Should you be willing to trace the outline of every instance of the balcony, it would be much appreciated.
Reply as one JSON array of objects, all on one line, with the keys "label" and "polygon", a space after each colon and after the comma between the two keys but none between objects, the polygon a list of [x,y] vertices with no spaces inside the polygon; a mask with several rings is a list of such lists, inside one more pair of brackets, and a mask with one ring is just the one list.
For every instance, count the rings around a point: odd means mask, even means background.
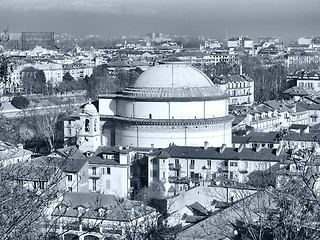
[{"label": "balcony", "polygon": [[89,176],[89,178],[93,178],[96,179],[100,178],[100,174],[94,173],[96,174],[90,173]]},{"label": "balcony", "polygon": [[176,165],[172,163],[169,163],[169,170],[172,171],[177,171],[181,169],[181,165],[179,164]]},{"label": "balcony", "polygon": [[248,172],[249,171],[245,168],[239,168],[239,170],[238,170],[240,174],[247,174]]},{"label": "balcony", "polygon": [[182,178],[175,176],[169,176],[168,179],[169,183],[182,184],[189,184],[190,181],[189,178],[185,177],[180,177]]}]

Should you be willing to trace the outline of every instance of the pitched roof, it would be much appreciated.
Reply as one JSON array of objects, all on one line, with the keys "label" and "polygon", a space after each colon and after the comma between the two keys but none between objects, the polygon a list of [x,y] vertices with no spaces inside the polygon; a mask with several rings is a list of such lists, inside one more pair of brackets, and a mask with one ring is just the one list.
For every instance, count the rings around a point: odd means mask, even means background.
[{"label": "pitched roof", "polygon": [[232,120],[232,125],[235,126],[241,123],[246,117],[246,115],[236,115],[233,117],[235,117],[233,121]]},{"label": "pitched roof", "polygon": [[89,164],[96,164],[111,165],[119,165],[119,162],[116,161],[112,159],[102,159],[101,157],[97,156],[92,156],[88,158],[88,159]]},{"label": "pitched roof", "polygon": [[312,90],[302,87],[298,86],[294,86],[294,87],[288,89],[283,92],[283,94],[289,94],[291,96],[306,96],[312,94],[316,93],[314,92],[316,91]]},{"label": "pitched roof", "polygon": [[304,130],[308,128],[309,126],[310,125],[300,124],[290,124],[292,125],[288,128],[291,129],[295,129]]},{"label": "pitched roof", "polygon": [[85,158],[82,151],[81,151],[75,146],[70,146],[68,147],[62,148],[54,150],[53,154],[54,153],[55,153],[64,158],[71,159],[80,159]]},{"label": "pitched roof", "polygon": [[72,173],[78,173],[88,161],[86,158],[72,158],[70,159],[66,159],[61,165],[61,169],[63,172]]},{"label": "pitched roof", "polygon": [[243,212],[249,214],[254,217],[258,217],[266,209],[276,209],[273,199],[272,201],[272,195],[265,192],[258,192],[254,194],[235,203],[229,207],[223,210],[219,211],[205,219],[193,225],[189,226],[179,233],[177,239],[191,240],[192,239],[224,239],[228,238],[232,239],[234,236],[234,225],[237,220],[243,220],[243,216],[239,213],[239,209],[244,209]]},{"label": "pitched roof", "polygon": [[202,147],[182,146],[172,146],[165,149],[163,149],[161,155],[158,155],[159,158],[178,158],[199,159],[203,159],[226,160],[238,160],[255,161],[259,160],[260,161],[273,161],[278,162],[282,158],[284,153],[281,153],[278,157],[276,154],[276,149],[262,148],[258,151],[254,150],[256,149],[243,148],[241,152],[238,152],[237,149],[226,147],[223,152],[220,153],[220,147],[210,147],[206,149]]},{"label": "pitched roof", "polygon": [[274,110],[276,110],[280,112],[283,112],[290,111],[290,110],[286,105],[285,103],[279,102],[275,100],[268,100],[270,101],[266,101],[262,103],[270,107]]},{"label": "pitched roof", "polygon": [[189,205],[187,205],[187,209],[188,208],[192,211],[195,216],[208,216],[210,213],[207,209],[198,202],[194,202],[193,204]]},{"label": "pitched roof", "polygon": [[[124,200],[117,199],[114,195],[107,194],[91,193],[69,192],[65,194],[63,199],[59,205],[67,207],[66,211],[60,211],[59,208],[56,208],[53,213],[54,216],[73,217],[78,217],[78,207],[83,207],[87,209],[82,216],[84,218],[102,219],[106,220],[115,221],[129,221],[151,213],[156,209],[143,205],[142,202],[124,199]],[[102,217],[97,210],[102,209],[106,210],[105,214]],[[135,210],[134,212],[131,210]]]}]

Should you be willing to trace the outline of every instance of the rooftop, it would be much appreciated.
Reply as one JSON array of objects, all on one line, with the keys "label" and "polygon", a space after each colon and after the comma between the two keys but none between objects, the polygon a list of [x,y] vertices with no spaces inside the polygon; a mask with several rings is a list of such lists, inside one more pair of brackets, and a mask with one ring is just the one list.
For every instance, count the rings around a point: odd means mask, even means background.
[{"label": "rooftop", "polygon": [[159,99],[160,98],[193,98],[210,97],[225,96],[212,82],[208,76],[196,68],[184,63],[173,62],[171,63],[160,64],[149,68],[141,74],[132,86],[123,90],[119,96],[126,97],[155,98]]}]

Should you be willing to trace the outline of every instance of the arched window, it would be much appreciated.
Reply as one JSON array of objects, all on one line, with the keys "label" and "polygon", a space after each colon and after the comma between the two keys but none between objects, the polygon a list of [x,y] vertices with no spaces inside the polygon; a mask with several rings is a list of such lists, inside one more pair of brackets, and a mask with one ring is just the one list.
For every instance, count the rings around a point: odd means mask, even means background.
[{"label": "arched window", "polygon": [[94,130],[96,133],[97,129],[97,119],[95,119],[94,122]]},{"label": "arched window", "polygon": [[90,120],[89,119],[85,119],[85,132],[89,132],[90,130]]}]

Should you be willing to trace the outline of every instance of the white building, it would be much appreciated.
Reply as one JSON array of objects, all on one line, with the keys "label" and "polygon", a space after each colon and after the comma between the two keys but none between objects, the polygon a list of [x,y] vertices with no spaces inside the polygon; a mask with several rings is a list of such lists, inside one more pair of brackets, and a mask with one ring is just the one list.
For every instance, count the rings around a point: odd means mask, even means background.
[{"label": "white building", "polygon": [[144,231],[146,231],[156,226],[159,215],[154,208],[146,206],[141,202],[124,199],[120,199],[113,195],[92,193],[77,193],[71,192],[64,195],[63,199],[54,209],[52,213],[51,219],[56,220],[58,225],[57,229],[52,228],[51,231],[54,231],[60,235],[64,239],[122,239],[130,239],[129,236],[143,236]]},{"label": "white building", "polygon": [[102,129],[102,133],[107,146],[114,145],[144,147],[150,146],[152,144],[156,147],[166,147],[171,143],[187,146],[202,146],[204,141],[208,141],[212,146],[219,146],[224,143],[231,146],[231,124],[233,117],[228,114],[228,95],[223,94],[212,82],[208,77],[197,69],[186,64],[180,63],[167,63],[152,67],[147,70],[137,79],[132,87],[127,88],[118,94],[101,96],[99,98],[99,113],[101,117],[107,119]]},{"label": "white building", "polygon": [[235,149],[229,148],[224,145],[217,148],[205,146],[203,147],[195,147],[173,146],[149,154],[149,183],[161,180],[164,184],[165,190],[168,195],[177,193],[199,184],[204,185],[211,185],[216,179],[223,178],[227,178],[236,182],[245,183],[249,174],[255,171],[264,171],[276,164],[283,158],[283,153],[281,153],[281,147],[275,150],[274,149],[257,147],[252,149],[246,148],[242,145]]},{"label": "white building", "polygon": [[254,101],[254,82],[251,78],[246,75],[233,75],[229,76],[224,76],[218,77],[214,79],[214,83],[215,83],[219,86],[221,90],[230,95],[229,101],[229,105],[242,105],[240,104],[252,105]]}]

